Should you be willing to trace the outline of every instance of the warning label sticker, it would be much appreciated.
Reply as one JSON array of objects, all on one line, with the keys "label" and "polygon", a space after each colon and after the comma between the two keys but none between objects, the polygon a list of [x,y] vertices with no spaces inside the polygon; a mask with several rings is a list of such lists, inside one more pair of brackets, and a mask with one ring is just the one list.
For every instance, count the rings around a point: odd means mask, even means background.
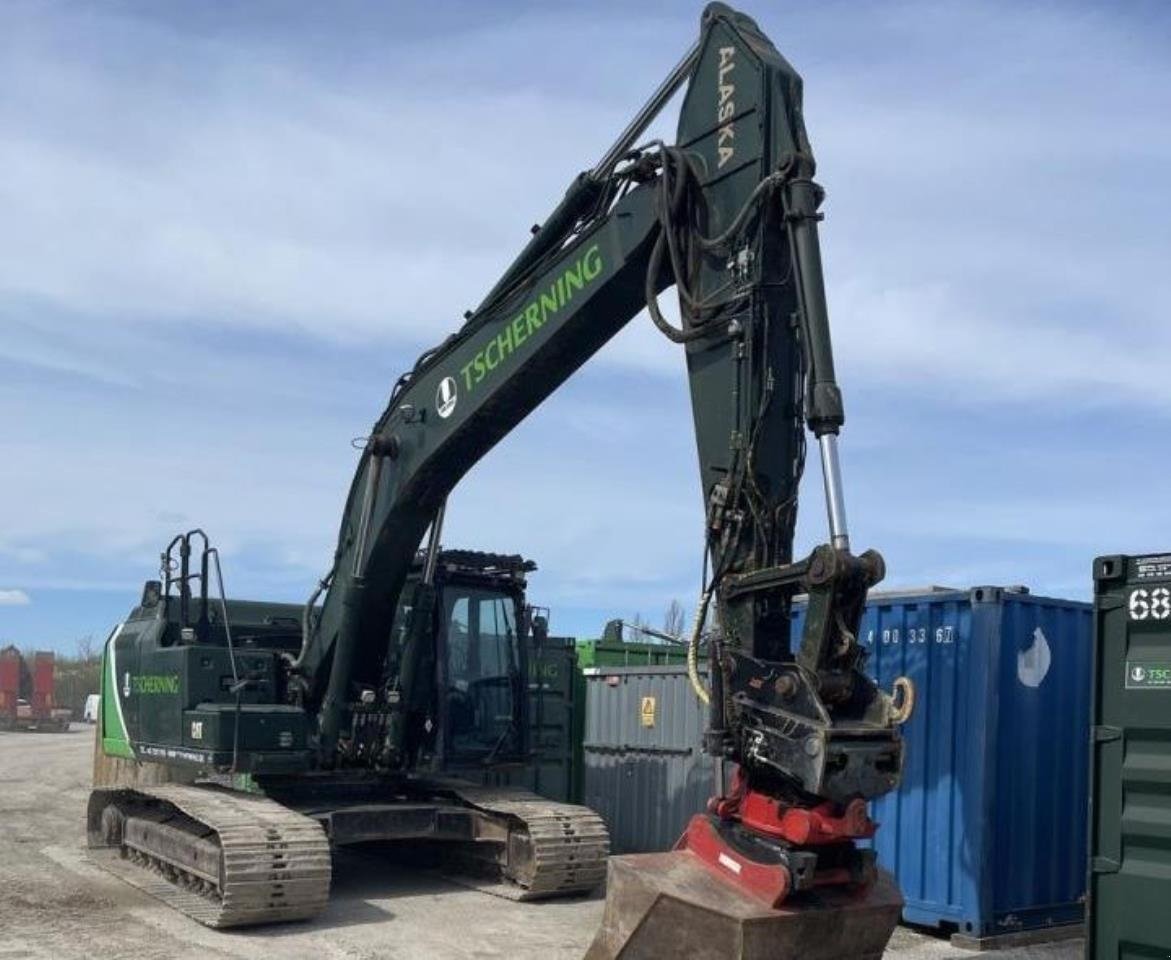
[{"label": "warning label sticker", "polygon": [[656,706],[656,698],[653,696],[642,696],[640,706],[640,718],[642,726],[647,727],[653,727],[655,724]]},{"label": "warning label sticker", "polygon": [[1134,690],[1140,689],[1145,690],[1157,689],[1171,691],[1171,662],[1141,662],[1127,661],[1126,688]]}]

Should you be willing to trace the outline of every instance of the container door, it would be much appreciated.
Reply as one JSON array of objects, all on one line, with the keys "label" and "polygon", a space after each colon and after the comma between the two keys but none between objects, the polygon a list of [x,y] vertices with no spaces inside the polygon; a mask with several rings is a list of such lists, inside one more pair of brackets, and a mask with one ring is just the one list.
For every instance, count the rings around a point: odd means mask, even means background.
[{"label": "container door", "polygon": [[685,667],[612,667],[587,677],[583,785],[584,803],[603,817],[609,830],[614,854],[670,850],[683,832],[692,815],[703,811],[709,798],[716,793],[712,760],[700,749],[707,715],[691,688]]},{"label": "container door", "polygon": [[1171,955],[1171,554],[1143,557],[1107,557],[1095,561],[1096,599],[1092,799],[1089,944],[1087,954],[1090,960],[1137,960]]},{"label": "container door", "polygon": [[574,642],[572,638],[546,637],[541,644],[531,637],[528,664],[530,697],[528,718],[533,759],[527,785],[535,792],[550,799],[567,802],[576,796],[576,788],[573,779],[574,668],[575,664]]}]

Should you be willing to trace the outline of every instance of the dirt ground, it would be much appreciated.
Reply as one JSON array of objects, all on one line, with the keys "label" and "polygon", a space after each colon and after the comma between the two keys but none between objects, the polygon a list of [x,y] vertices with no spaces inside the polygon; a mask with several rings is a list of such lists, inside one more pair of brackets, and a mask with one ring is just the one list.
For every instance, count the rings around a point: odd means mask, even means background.
[{"label": "dirt ground", "polygon": [[[0,733],[0,960],[55,960],[59,958],[123,958],[131,960],[273,956],[300,958],[436,960],[577,960],[591,941],[602,913],[602,898],[522,905],[460,887],[433,876],[409,873],[380,854],[348,850],[335,857],[333,893],[329,909],[315,921],[241,933],[218,933],[202,927],[87,862],[84,850],[84,812],[91,770],[92,728],[75,723],[70,734]],[[941,940],[900,929],[887,957],[909,960],[972,956]],[[1001,952],[1001,960],[1074,960],[1082,955],[1078,941]]]}]

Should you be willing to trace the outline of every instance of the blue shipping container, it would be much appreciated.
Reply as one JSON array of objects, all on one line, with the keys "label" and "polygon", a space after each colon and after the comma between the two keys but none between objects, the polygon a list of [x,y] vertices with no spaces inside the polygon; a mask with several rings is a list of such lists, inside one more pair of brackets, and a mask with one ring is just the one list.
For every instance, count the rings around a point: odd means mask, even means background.
[{"label": "blue shipping container", "polygon": [[[986,588],[871,595],[859,637],[869,653],[867,671],[888,691],[897,676],[908,675],[916,686],[916,710],[905,728],[906,754],[902,788],[874,803],[872,814],[881,825],[875,842],[880,863],[895,874],[906,899],[905,921],[953,930],[974,938],[1081,921],[1086,884],[1088,768],[1092,647],[1092,605],[1038,597],[1017,590]],[[794,636],[799,636],[804,613],[798,608]]]}]

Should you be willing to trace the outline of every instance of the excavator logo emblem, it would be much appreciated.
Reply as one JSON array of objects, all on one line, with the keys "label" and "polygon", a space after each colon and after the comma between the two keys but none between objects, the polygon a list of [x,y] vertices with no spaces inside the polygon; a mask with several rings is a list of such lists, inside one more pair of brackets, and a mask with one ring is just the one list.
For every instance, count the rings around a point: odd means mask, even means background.
[{"label": "excavator logo emblem", "polygon": [[448,376],[440,382],[436,396],[436,410],[440,418],[446,419],[454,412],[458,397],[457,385],[454,377]]}]

